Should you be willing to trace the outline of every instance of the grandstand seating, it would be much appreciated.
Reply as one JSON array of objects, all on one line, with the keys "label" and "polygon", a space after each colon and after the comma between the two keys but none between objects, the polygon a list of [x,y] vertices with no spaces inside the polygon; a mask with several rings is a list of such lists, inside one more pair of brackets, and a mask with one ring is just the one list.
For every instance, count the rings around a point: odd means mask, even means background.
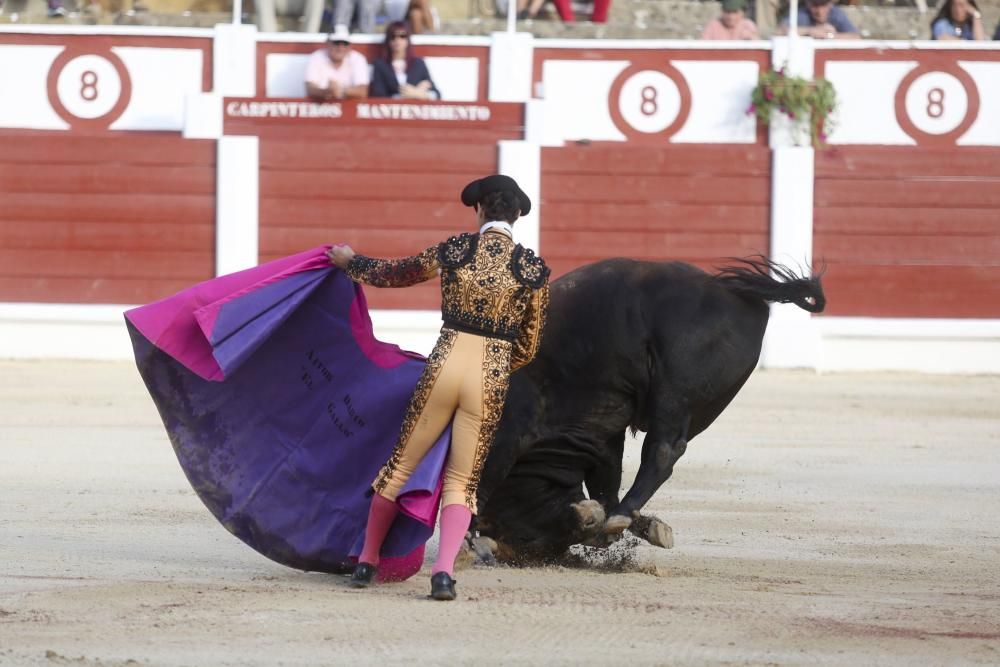
[{"label": "grandstand seating", "polygon": [[[705,23],[718,13],[718,3],[711,1],[689,0],[613,0],[609,21],[605,24],[594,24],[584,21],[565,25],[552,13],[553,18],[519,23],[519,30],[531,32],[539,37],[560,38],[605,38],[684,39],[697,37]],[[0,23],[61,23],[178,26],[208,26],[231,21],[231,3],[223,0],[63,0],[73,14],[64,18],[47,18],[45,0],[4,0]],[[844,8],[863,32],[863,36],[875,39],[926,39],[929,35],[929,24],[938,1],[931,0],[929,13],[922,15],[911,0],[895,0],[896,4],[878,4],[880,0],[866,0]],[[496,17],[496,0],[433,0],[442,20],[441,30],[443,34],[485,35],[506,28],[505,19]],[[988,32],[992,33],[1000,17],[1000,0],[979,0]],[[299,17],[285,16],[278,19],[279,30],[302,30],[302,21]],[[254,0],[245,0],[244,5],[244,22],[254,22],[255,16]],[[580,18],[587,17],[586,6],[581,4]]]}]

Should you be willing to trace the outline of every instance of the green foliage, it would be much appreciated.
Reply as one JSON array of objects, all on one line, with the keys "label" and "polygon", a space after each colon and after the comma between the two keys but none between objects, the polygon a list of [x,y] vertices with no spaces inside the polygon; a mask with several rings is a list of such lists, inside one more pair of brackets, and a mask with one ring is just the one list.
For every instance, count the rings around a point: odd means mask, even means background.
[{"label": "green foliage", "polygon": [[769,124],[774,113],[781,113],[789,117],[800,131],[808,128],[811,142],[814,148],[820,148],[826,145],[826,138],[833,128],[832,114],[836,106],[836,95],[833,85],[821,77],[812,81],[799,77],[786,75],[785,69],[763,71],[751,96],[751,104],[747,110],[747,114],[754,114],[765,125]]}]

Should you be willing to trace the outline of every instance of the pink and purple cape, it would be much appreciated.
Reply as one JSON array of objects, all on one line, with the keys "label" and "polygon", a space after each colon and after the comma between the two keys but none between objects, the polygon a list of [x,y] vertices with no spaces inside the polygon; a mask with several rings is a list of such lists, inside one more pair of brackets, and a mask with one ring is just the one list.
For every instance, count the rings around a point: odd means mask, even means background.
[{"label": "pink and purple cape", "polygon": [[[325,246],[205,282],[160,301],[128,311],[125,315],[140,373],[156,405],[184,473],[207,508],[232,533],[266,557],[290,567],[311,571],[344,572],[360,549],[370,500],[369,485],[392,452],[409,398],[424,366],[423,357],[375,339],[362,288],[327,263]],[[431,536],[436,518],[450,431],[445,432],[411,477],[398,501],[401,511],[383,547],[382,577],[404,579],[421,568],[425,541]]]}]

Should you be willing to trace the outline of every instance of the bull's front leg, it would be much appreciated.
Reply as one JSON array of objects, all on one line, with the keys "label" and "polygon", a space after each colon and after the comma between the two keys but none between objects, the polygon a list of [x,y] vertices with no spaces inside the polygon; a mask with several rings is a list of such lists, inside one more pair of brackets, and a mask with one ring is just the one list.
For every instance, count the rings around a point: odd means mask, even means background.
[{"label": "bull's front leg", "polygon": [[620,533],[631,526],[634,518],[656,492],[671,476],[675,464],[686,451],[687,443],[686,435],[689,419],[685,418],[682,425],[669,428],[657,425],[648,432],[643,443],[640,466],[634,481],[631,487],[616,509],[612,511],[605,525],[605,533]]}]

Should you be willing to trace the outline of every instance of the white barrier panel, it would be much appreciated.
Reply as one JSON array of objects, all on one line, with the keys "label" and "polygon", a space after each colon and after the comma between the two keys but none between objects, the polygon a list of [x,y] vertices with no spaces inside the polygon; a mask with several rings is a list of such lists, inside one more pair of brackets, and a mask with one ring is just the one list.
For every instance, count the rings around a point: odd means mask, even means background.
[{"label": "white barrier panel", "polygon": [[536,96],[546,99],[546,127],[544,136],[554,141],[595,141],[752,144],[757,141],[756,119],[746,111],[751,92],[757,82],[762,64],[766,64],[769,44],[755,42],[735,44],[684,42],[615,42],[604,40],[596,47],[581,40],[535,40]]},{"label": "white barrier panel", "polygon": [[847,318],[843,317],[819,317],[812,320],[822,344],[816,369],[820,371],[905,371],[958,374],[1000,374],[1000,322],[991,320]]},{"label": "white barrier panel", "polygon": [[0,90],[4,91],[4,100],[17,100],[16,104],[0,104],[0,127],[49,130],[69,130],[69,124],[57,115],[51,103],[46,85],[47,73],[56,59],[63,50],[60,46],[0,46],[0,63],[17,63],[17,66],[0,66]]},{"label": "white barrier panel", "polygon": [[[679,120],[683,123],[669,141],[680,143],[754,143],[756,139],[756,120],[746,113],[746,103],[759,75],[759,65],[751,62],[728,62],[664,59],[662,65],[636,70],[630,61],[547,60],[542,66],[544,95],[553,128],[559,128],[562,140],[625,141],[630,138],[621,129],[622,120],[635,132],[653,135],[662,132]],[[587,86],[580,86],[579,81],[587,81]],[[684,109],[684,99],[691,107]]]},{"label": "white barrier panel", "polygon": [[968,72],[972,80],[976,83],[979,100],[979,110],[976,119],[966,133],[957,140],[958,145],[977,145],[1000,146],[1000,96],[1000,66],[1000,62],[979,62],[959,61],[959,65]]},{"label": "white barrier panel", "polygon": [[216,275],[223,275],[254,267],[258,264],[259,232],[259,138],[251,136],[220,137],[217,146],[217,207],[216,230]]},{"label": "white barrier panel", "polygon": [[[0,304],[0,358],[27,359],[74,359],[124,361],[132,359],[133,354],[123,314],[134,306],[121,305],[57,304],[26,304]],[[437,311],[382,310],[371,313],[376,339],[396,344],[404,349],[427,355],[433,350],[442,322]]]},{"label": "white barrier panel", "polygon": [[[181,130],[184,125],[184,101],[186,96],[202,92],[203,53],[199,50],[131,47],[116,47],[112,51],[120,57],[128,70],[131,80],[131,99],[121,116],[109,127],[113,130]],[[163,76],[163,72],[171,72],[171,76]]]},{"label": "white barrier panel", "polygon": [[895,90],[906,74],[916,66],[916,61],[904,62],[840,62],[828,64],[825,76],[834,86],[838,96],[838,106],[835,117],[836,124],[828,139],[830,143],[839,144],[915,145],[915,141],[903,131],[896,119],[894,110]]},{"label": "white barrier panel", "polygon": [[8,304],[0,304],[0,358],[39,359],[127,360],[133,358],[131,344],[124,322],[123,313],[133,306],[76,304]]},{"label": "white barrier panel", "polygon": [[110,29],[42,31],[36,44],[13,43],[4,45],[5,36],[14,32],[8,28],[0,32],[0,84],[6,103],[0,106],[0,127],[42,130],[104,131],[109,130],[181,130],[184,123],[184,100],[187,95],[202,92],[206,89],[206,64],[211,45],[211,30],[162,32],[139,36],[136,32]]},{"label": "white barrier panel", "polygon": [[958,146],[1000,146],[1000,85],[1000,44],[959,41],[907,43],[893,42],[841,44],[816,43],[817,62],[823,62],[822,75],[834,84],[838,100],[835,129],[829,138],[831,144],[913,145],[955,134],[953,139]]}]

